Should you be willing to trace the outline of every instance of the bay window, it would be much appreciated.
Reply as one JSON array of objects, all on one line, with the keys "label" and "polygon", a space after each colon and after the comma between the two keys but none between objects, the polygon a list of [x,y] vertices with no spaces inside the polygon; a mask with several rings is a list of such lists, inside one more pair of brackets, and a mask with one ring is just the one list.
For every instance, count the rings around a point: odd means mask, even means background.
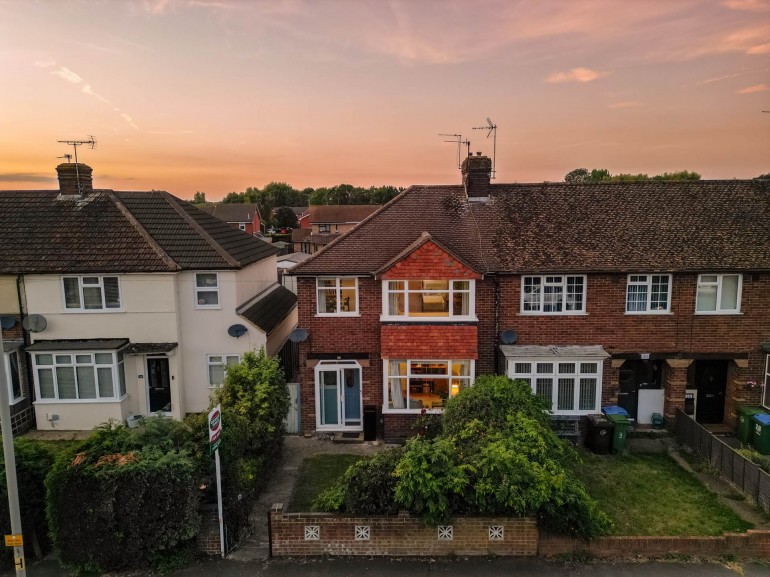
[{"label": "bay window", "polygon": [[126,394],[122,354],[117,352],[93,352],[85,351],[61,352],[57,351],[48,353],[37,353],[32,355],[38,399],[54,401],[101,400],[118,400]]},{"label": "bay window", "polygon": [[352,316],[358,314],[358,279],[355,277],[319,277],[317,280],[317,314],[329,316]]},{"label": "bay window", "polygon": [[444,407],[447,399],[457,394],[463,389],[471,385],[474,368],[474,360],[431,360],[391,359],[384,361],[386,391],[385,392],[386,406],[385,411],[440,409]]},{"label": "bay window", "polygon": [[389,280],[383,282],[383,318],[412,319],[420,320],[442,318],[459,320],[466,319],[475,319],[474,302],[475,281],[471,280]]},{"label": "bay window", "polygon": [[525,381],[532,389],[533,393],[544,401],[546,405],[556,415],[586,414],[598,412],[601,398],[602,374],[602,363],[594,359],[568,359],[552,360],[519,358],[509,361],[509,375],[512,379]]},{"label": "bay window", "polygon": [[585,296],[586,278],[583,274],[578,276],[556,275],[545,275],[541,276],[522,276],[521,312],[525,314],[580,314],[585,312]]},{"label": "bay window", "polygon": [[79,276],[75,277],[62,277],[65,311],[92,311],[117,310],[121,309],[121,303],[119,281],[117,276]]}]

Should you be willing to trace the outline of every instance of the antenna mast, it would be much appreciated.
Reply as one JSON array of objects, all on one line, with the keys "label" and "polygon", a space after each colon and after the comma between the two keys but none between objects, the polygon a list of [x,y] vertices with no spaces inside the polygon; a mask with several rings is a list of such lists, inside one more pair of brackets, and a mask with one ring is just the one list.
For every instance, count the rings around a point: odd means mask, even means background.
[{"label": "antenna mast", "polygon": [[496,162],[496,137],[497,125],[493,123],[489,117],[487,117],[487,126],[473,127],[473,130],[488,130],[487,139],[491,136],[493,137],[493,153],[492,164],[491,179],[496,179],[496,172],[495,168]]},{"label": "antenna mast", "polygon": [[[95,138],[93,135],[89,135],[89,140],[58,140],[57,142],[69,145],[73,147],[75,163],[77,187],[81,197],[83,194],[82,187],[79,176],[79,168],[77,154],[77,147],[83,145],[88,145],[91,149],[95,149],[97,143]],[[65,154],[68,164],[71,158],[71,155]]]},{"label": "antenna mast", "polygon": [[462,145],[466,145],[468,149],[468,155],[470,155],[470,141],[466,139],[466,140],[463,139],[461,134],[455,134],[439,133],[439,136],[445,137],[449,137],[452,139],[443,141],[445,142],[456,143],[457,149],[458,169],[462,168],[461,167],[461,160],[460,153]]}]

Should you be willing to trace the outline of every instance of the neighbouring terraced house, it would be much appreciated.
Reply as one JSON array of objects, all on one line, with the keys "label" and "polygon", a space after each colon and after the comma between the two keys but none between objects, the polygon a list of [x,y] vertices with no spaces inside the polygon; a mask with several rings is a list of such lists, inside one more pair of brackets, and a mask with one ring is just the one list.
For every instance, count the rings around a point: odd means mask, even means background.
[{"label": "neighbouring terraced house", "polygon": [[189,413],[207,410],[211,391],[223,382],[227,365],[238,361],[243,353],[264,347],[269,355],[278,353],[296,323],[296,295],[277,283],[276,248],[165,192],[127,192],[93,189],[91,168],[66,162],[58,166],[59,190],[0,191],[0,302],[7,373],[11,384],[15,418],[27,428],[34,418],[38,429],[85,430],[111,419],[122,422],[132,415],[164,414],[178,419]]},{"label": "neighbouring terraced house", "polygon": [[361,432],[366,413],[386,440],[406,437],[421,411],[440,412],[447,399],[472,383],[476,376],[495,372],[526,381],[557,415],[580,417],[620,403],[638,423],[650,423],[653,413],[662,413],[671,424],[679,407],[706,424],[734,425],[737,405],[770,403],[767,385],[770,344],[770,181],[751,180],[666,182],[491,184],[489,157],[469,156],[462,164],[462,185],[411,187],[290,272],[298,278],[299,326],[308,333],[300,348],[301,418],[303,432]]}]

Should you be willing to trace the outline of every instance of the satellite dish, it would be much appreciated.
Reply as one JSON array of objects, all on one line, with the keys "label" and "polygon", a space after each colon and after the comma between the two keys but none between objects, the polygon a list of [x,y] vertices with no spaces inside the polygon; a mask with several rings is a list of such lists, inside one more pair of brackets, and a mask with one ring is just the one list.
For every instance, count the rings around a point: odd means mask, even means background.
[{"label": "satellite dish", "polygon": [[11,316],[0,316],[0,327],[7,330],[12,328],[16,323],[16,319]]},{"label": "satellite dish", "polygon": [[30,332],[36,333],[41,332],[45,330],[47,326],[47,322],[45,318],[41,315],[37,314],[31,314],[22,319],[22,327],[26,330]]},{"label": "satellite dish", "polygon": [[247,332],[247,328],[241,324],[233,324],[228,329],[228,334],[232,337],[238,338]]},{"label": "satellite dish", "polygon": [[511,345],[515,343],[518,337],[517,331],[509,329],[502,332],[500,338],[502,343],[506,345]]},{"label": "satellite dish", "polygon": [[289,334],[288,338],[291,342],[296,343],[304,342],[309,336],[309,332],[305,329],[297,327]]}]

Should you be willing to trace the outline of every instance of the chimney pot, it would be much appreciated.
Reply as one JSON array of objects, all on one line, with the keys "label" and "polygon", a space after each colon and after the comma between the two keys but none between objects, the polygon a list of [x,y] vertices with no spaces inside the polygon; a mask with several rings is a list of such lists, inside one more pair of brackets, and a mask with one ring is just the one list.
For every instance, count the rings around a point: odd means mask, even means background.
[{"label": "chimney pot", "polygon": [[57,166],[57,171],[60,190],[60,194],[69,196],[74,195],[79,195],[84,196],[93,191],[92,178],[92,168],[87,165],[80,163],[63,163]]}]

